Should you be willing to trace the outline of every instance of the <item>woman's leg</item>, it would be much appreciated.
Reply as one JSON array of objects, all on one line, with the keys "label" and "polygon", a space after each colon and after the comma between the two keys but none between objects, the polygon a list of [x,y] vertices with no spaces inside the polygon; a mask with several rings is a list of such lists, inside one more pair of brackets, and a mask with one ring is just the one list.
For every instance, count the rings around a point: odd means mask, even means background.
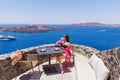
[{"label": "woman's leg", "polygon": [[59,64],[59,66],[60,68],[62,74],[64,70],[63,71],[63,67],[61,59],[65,57],[62,55],[58,55],[57,54],[56,59]]}]

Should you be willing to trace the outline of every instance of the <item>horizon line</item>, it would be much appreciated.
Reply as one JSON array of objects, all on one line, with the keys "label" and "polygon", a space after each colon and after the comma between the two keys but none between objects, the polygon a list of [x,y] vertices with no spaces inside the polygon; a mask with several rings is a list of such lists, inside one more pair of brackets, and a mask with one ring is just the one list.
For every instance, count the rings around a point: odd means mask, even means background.
[{"label": "horizon line", "polygon": [[24,24],[29,25],[44,25],[45,24],[45,25],[49,24],[47,25],[57,24],[66,25],[75,24],[88,23],[96,23],[109,24],[120,24],[120,23],[105,23],[101,22],[89,21],[90,22],[85,22],[75,23],[0,23],[0,25],[11,24],[21,24],[22,26],[22,24],[26,25]]}]

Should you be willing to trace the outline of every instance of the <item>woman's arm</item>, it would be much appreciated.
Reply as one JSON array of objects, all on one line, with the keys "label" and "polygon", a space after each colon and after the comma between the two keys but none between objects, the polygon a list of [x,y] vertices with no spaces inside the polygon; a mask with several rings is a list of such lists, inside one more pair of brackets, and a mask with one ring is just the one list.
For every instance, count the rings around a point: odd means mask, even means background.
[{"label": "woman's arm", "polygon": [[71,49],[70,43],[66,43],[64,44],[68,47],[67,48],[70,52],[70,54],[73,54],[73,51]]}]

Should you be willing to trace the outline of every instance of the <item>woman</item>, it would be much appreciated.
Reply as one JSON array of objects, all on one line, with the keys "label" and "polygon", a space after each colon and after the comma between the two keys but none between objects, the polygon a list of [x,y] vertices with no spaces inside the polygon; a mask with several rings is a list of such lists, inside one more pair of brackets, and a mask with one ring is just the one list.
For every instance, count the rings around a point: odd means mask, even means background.
[{"label": "woman", "polygon": [[58,61],[62,75],[64,73],[63,66],[61,60],[63,58],[65,58],[65,66],[66,68],[70,66],[70,53],[72,53],[72,51],[70,47],[69,38],[69,37],[66,33],[63,38],[64,42],[64,43],[61,44],[61,43],[62,42],[58,42],[62,40],[59,40],[57,43],[59,44],[60,43],[61,47],[62,47],[65,53],[61,55],[57,55],[56,58],[57,62]]}]

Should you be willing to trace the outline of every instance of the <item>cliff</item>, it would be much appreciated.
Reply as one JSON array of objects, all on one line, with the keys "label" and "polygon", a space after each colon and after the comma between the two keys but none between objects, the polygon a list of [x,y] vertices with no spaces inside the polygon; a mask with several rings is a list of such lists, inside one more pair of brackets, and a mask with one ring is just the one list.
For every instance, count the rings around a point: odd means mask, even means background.
[{"label": "cliff", "polygon": [[8,32],[33,32],[31,33],[36,32],[42,32],[54,30],[61,30],[61,28],[54,28],[56,27],[52,28],[54,27],[41,26],[33,25],[29,25],[31,26],[18,26],[8,27],[4,27],[0,28],[1,31]]},{"label": "cliff", "polygon": [[120,24],[106,24],[95,22],[89,22],[85,23],[80,23],[76,24],[74,23],[70,25],[82,26],[107,26],[116,27],[120,27]]}]

